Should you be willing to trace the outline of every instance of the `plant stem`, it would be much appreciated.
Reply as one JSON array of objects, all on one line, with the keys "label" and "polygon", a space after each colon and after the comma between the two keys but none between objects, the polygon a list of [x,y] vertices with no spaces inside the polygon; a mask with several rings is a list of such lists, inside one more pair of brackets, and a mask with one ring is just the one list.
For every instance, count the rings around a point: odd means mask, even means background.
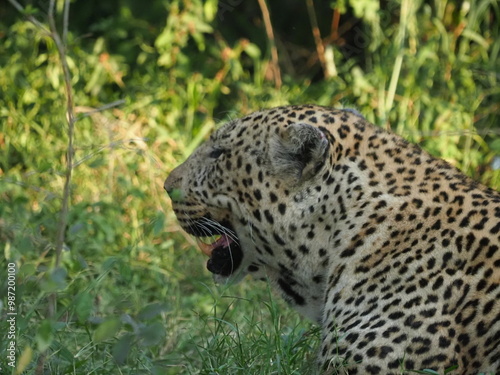
[{"label": "plant stem", "polygon": [[[65,0],[63,31],[63,40],[57,30],[54,14],[55,4],[55,0],[50,0],[48,11],[49,30],[33,16],[26,14],[26,18],[45,33],[49,34],[54,41],[58,52],[62,67],[65,87],[66,99],[66,111],[68,126],[67,132],[68,140],[68,145],[66,153],[66,163],[65,178],[62,199],[62,203],[58,223],[58,228],[56,236],[56,243],[55,247],[56,253],[55,265],[57,268],[60,264],[62,251],[63,249],[68,218],[68,212],[73,164],[74,148],[73,144],[74,138],[74,125],[76,120],[74,113],[74,104],[72,91],[70,70],[67,62],[66,53],[66,42],[68,30],[69,8],[70,3],[69,0]],[[15,0],[8,0],[19,12],[25,13],[24,7]]]},{"label": "plant stem", "polygon": [[317,55],[322,67],[323,73],[326,79],[336,75],[336,70],[335,65],[333,61],[333,54],[331,59],[330,59],[332,63],[328,64],[326,57],[326,50],[323,41],[322,41],[317,19],[315,10],[313,0],[306,0],[307,8],[312,30],[313,37],[315,42]]},{"label": "plant stem", "polygon": [[275,82],[276,89],[280,89],[282,84],[281,75],[279,64],[278,53],[275,41],[269,10],[265,0],[258,0],[259,6],[260,6],[267,35],[269,40],[271,52],[272,63],[271,63],[273,75]]},{"label": "plant stem", "polygon": [[383,116],[384,118],[384,122],[387,122],[388,114],[392,107],[394,102],[395,94],[397,88],[397,84],[400,76],[403,60],[404,54],[404,44],[406,35],[406,31],[409,15],[411,4],[410,0],[403,0],[401,6],[401,10],[400,21],[397,39],[398,51],[394,64],[392,73],[389,85]]},{"label": "plant stem", "polygon": [[[55,265],[57,268],[60,264],[62,251],[63,249],[68,218],[68,209],[69,205],[71,180],[73,167],[74,145],[73,147],[74,135],[74,127],[75,121],[73,95],[72,93],[70,69],[67,62],[65,41],[61,40],[60,34],[58,33],[55,22],[54,14],[55,0],[51,0],[49,7],[48,18],[51,34],[57,48],[63,70],[66,98],[66,110],[68,126],[67,130],[68,144],[66,155],[66,165],[65,178],[61,208],[59,216],[58,227],[56,238],[56,256]],[[65,5],[63,29],[63,37],[67,38],[68,21],[67,16],[69,13],[69,1],[65,0]]]}]

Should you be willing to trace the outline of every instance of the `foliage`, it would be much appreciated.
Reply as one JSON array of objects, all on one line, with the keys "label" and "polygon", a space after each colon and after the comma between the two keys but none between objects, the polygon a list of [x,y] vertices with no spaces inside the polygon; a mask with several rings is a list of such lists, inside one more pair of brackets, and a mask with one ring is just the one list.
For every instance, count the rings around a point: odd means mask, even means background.
[{"label": "foliage", "polygon": [[[500,170],[491,168],[493,158],[500,154],[499,122],[500,8],[495,0],[457,1],[348,1],[315,3],[320,31],[330,53],[327,62],[336,66],[336,74],[325,79],[318,59],[304,1],[269,2],[283,76],[283,86],[277,90],[269,74],[270,52],[258,2],[213,0],[153,2],[146,7],[131,0],[72,2],[67,50],[77,116],[71,202],[62,263],[55,263],[55,241],[65,176],[67,144],[64,82],[60,59],[53,39],[12,8],[1,9],[0,40],[0,232],[1,332],[7,332],[6,263],[16,263],[17,340],[16,345],[17,370],[6,366],[4,354],[0,358],[0,367],[14,373],[43,374],[72,374],[140,373],[167,374],[266,373],[303,374],[311,370],[319,332],[273,299],[263,283],[257,288],[244,284],[221,290],[214,288],[201,258],[192,248],[193,241],[180,232],[161,187],[168,172],[202,142],[217,123],[263,107],[310,102],[333,106],[355,106],[371,121],[394,130],[496,189],[500,188]],[[26,13],[44,21],[48,1],[26,6]],[[61,20],[64,2],[57,1],[57,20]],[[121,99],[124,105],[95,110]],[[8,341],[1,339],[0,353],[6,353]],[[340,14],[340,27],[331,19]]]}]

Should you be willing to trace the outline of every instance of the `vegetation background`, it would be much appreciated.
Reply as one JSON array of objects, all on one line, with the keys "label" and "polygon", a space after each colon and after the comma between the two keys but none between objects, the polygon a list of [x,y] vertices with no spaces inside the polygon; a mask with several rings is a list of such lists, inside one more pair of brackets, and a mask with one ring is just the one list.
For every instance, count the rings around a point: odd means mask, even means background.
[{"label": "vegetation background", "polygon": [[[227,288],[216,288],[192,239],[180,232],[161,185],[171,169],[185,158],[220,123],[258,109],[285,104],[316,103],[321,105],[355,107],[374,123],[391,129],[493,188],[500,189],[500,6],[496,0],[341,0],[337,1],[289,0],[153,0],[142,3],[132,0],[9,0],[0,4],[0,287],[0,369],[5,374],[312,374],[319,331],[272,297],[266,283],[246,282]],[[8,262],[16,265],[15,306],[16,310],[15,365],[8,366],[9,330]]]}]

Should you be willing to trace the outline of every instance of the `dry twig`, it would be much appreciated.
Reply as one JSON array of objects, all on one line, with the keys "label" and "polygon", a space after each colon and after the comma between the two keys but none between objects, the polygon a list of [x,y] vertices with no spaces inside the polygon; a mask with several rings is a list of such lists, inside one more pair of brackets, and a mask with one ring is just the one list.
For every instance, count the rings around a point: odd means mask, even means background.
[{"label": "dry twig", "polygon": [[282,84],[280,67],[279,66],[278,52],[277,49],[274,35],[268,7],[265,0],[258,0],[260,6],[267,35],[269,40],[271,52],[271,56],[272,60],[271,67],[273,73],[273,77],[275,81],[275,85],[277,89],[280,89]]},{"label": "dry twig", "polygon": [[63,25],[63,40],[56,28],[54,13],[55,0],[51,0],[49,6],[48,18],[51,34],[57,48],[63,71],[66,96],[66,109],[68,125],[67,132],[68,140],[68,144],[66,156],[66,163],[65,180],[62,201],[61,211],[60,211],[56,241],[56,259],[55,266],[58,267],[60,263],[61,255],[63,249],[68,218],[68,212],[70,193],[70,187],[73,168],[74,144],[73,146],[74,136],[74,127],[76,120],[74,112],[74,106],[70,70],[67,62],[66,53],[66,41],[68,29],[69,0],[65,0],[65,5]]},{"label": "dry twig", "polygon": [[[26,19],[52,38],[56,46],[62,66],[66,97],[66,109],[68,125],[67,131],[68,143],[65,174],[65,178],[61,209],[59,217],[58,228],[56,239],[56,256],[55,265],[57,268],[60,264],[61,255],[64,244],[70,194],[70,188],[73,165],[74,145],[73,147],[74,135],[74,128],[76,120],[74,113],[74,106],[70,70],[67,62],[66,53],[66,42],[68,30],[69,10],[70,0],[65,0],[64,16],[63,23],[63,39],[57,30],[54,13],[55,7],[55,0],[50,0],[48,11],[48,16],[49,30],[39,21],[33,15],[25,15]],[[20,13],[25,13],[24,7],[16,0],[8,0]]]},{"label": "dry twig", "polygon": [[316,47],[316,51],[318,56],[319,61],[320,61],[325,78],[328,78],[335,75],[335,70],[330,68],[326,58],[326,51],[321,36],[314,7],[313,0],[306,0],[307,9],[312,29],[312,31]]},{"label": "dry twig", "polygon": [[[70,189],[73,166],[74,147],[73,146],[75,121],[73,95],[72,91],[70,70],[67,62],[66,53],[66,42],[68,30],[69,8],[70,3],[69,0],[65,0],[63,26],[63,39],[57,30],[54,13],[55,7],[55,0],[50,0],[48,11],[48,16],[49,30],[32,15],[25,15],[27,20],[31,22],[37,27],[52,38],[56,46],[59,56],[63,72],[66,98],[66,109],[68,125],[67,131],[68,141],[64,186],[61,209],[59,215],[55,249],[56,254],[55,263],[55,267],[59,267],[64,243],[68,219],[68,211],[70,195]],[[48,309],[48,317],[54,318],[56,313],[57,295],[54,293],[49,296]],[[37,361],[35,373],[41,375],[44,371],[44,365],[46,357],[46,353],[41,353]],[[15,0],[8,0],[20,13],[25,13],[24,7]]]}]

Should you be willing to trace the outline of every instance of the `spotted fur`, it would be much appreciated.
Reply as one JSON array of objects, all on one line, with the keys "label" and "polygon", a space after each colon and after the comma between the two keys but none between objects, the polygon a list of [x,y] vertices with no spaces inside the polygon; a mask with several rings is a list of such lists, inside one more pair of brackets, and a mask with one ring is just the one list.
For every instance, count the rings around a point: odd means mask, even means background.
[{"label": "spotted fur", "polygon": [[441,372],[452,366],[459,366],[452,374],[498,373],[500,364],[500,194],[472,180],[442,160],[434,158],[418,147],[369,123],[356,112],[307,105],[283,107],[257,112],[222,126],[182,164],[171,173],[165,183],[181,226],[195,236],[229,233],[235,240],[226,248],[216,248],[211,255],[208,266],[220,283],[252,274],[255,278],[269,280],[294,308],[321,325],[323,334],[319,357],[321,371],[326,374],[400,374],[405,370],[432,369]]}]

